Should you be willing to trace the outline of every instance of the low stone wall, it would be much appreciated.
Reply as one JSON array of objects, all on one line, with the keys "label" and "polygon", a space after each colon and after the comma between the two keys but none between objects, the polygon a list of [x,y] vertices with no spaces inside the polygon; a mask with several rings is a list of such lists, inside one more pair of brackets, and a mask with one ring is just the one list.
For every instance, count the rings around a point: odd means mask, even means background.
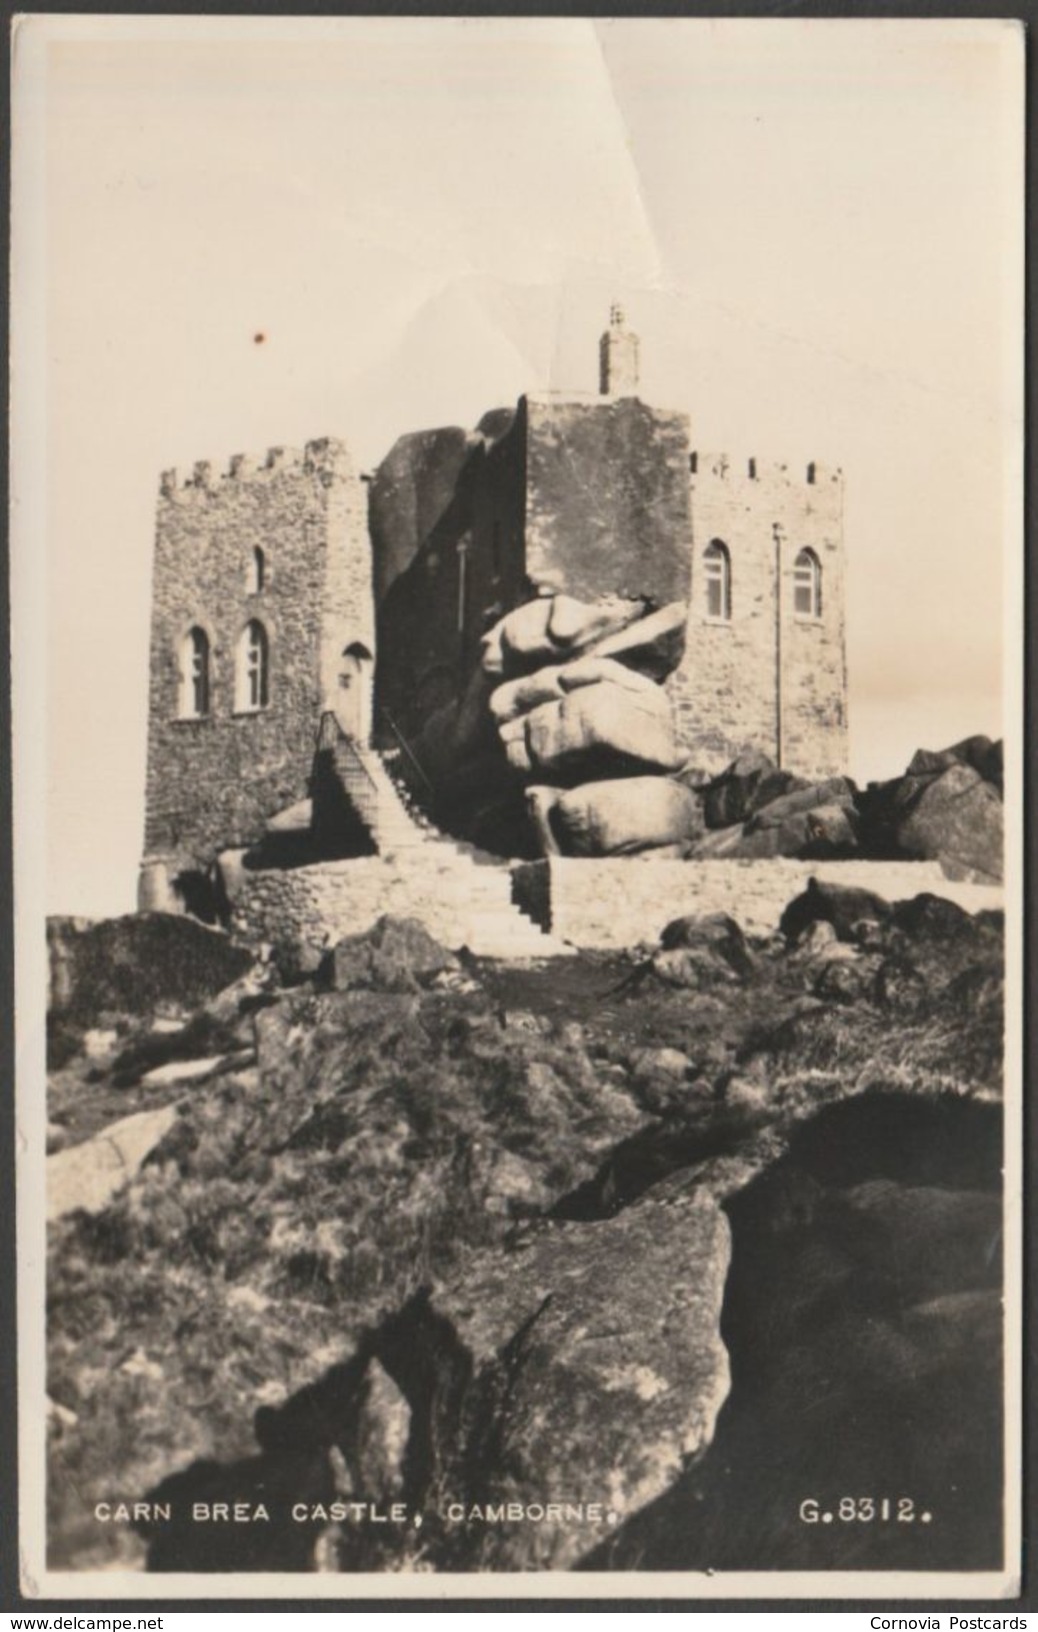
[{"label": "low stone wall", "polygon": [[[382,914],[417,918],[443,944],[498,956],[547,956],[564,949],[560,940],[581,948],[620,948],[655,940],[671,918],[725,910],[752,934],[773,932],[785,906],[812,877],[863,887],[894,901],[928,891],[956,900],[970,912],[1003,904],[998,887],[950,883],[935,862],[676,861],[551,859],[514,865],[476,866],[430,845],[407,857],[344,859],[284,870],[236,870],[229,882],[233,909],[232,932],[239,941],[271,944],[287,972],[312,972],[324,952],[344,936],[370,928]],[[533,927],[551,931],[551,940]]]},{"label": "low stone wall", "polygon": [[954,883],[945,878],[938,862],[802,861],[788,859],[675,861],[638,859],[602,860],[555,857],[515,867],[514,897],[556,937],[584,947],[619,948],[656,940],[667,923],[676,917],[722,911],[735,918],[747,932],[766,934],[775,930],[785,905],[804,889],[809,878],[868,889],[890,901],[930,892],[954,900],[970,912],[1003,905],[1003,891],[997,886]]},{"label": "low stone wall", "polygon": [[241,866],[224,868],[232,905],[232,932],[239,941],[271,944],[285,972],[309,972],[317,966],[323,953],[344,936],[369,929],[383,914],[418,919],[442,944],[492,956],[540,957],[567,951],[542,932],[512,902],[513,877],[508,863],[478,864],[458,854],[446,843],[422,845],[410,854],[329,861],[292,869],[251,871]]},{"label": "low stone wall", "polygon": [[446,929],[449,910],[431,894],[430,900],[421,900],[420,882],[397,864],[378,857],[333,861],[287,870],[242,871],[236,881],[232,911],[232,934],[248,942],[267,942],[301,970],[315,968],[324,950],[346,935],[368,929],[383,914],[420,917],[433,933],[437,924]]}]

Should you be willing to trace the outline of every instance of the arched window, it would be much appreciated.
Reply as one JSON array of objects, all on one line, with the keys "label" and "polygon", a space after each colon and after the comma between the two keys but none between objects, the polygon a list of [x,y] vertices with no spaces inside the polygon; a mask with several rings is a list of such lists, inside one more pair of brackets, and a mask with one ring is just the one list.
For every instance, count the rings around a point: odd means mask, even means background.
[{"label": "arched window", "polygon": [[720,540],[713,540],[703,552],[706,616],[714,620],[727,621],[731,620],[731,563],[728,549]]},{"label": "arched window", "polygon": [[236,675],[236,707],[239,712],[257,711],[267,707],[269,699],[269,644],[265,627],[257,620],[252,620],[244,628],[238,644]]},{"label": "arched window", "polygon": [[256,546],[252,551],[247,570],[247,593],[260,593],[265,587],[267,574],[265,553],[261,547]]},{"label": "arched window", "polygon": [[794,610],[796,617],[811,620],[820,619],[822,610],[821,583],[821,564],[812,550],[804,549],[797,555],[794,566]]},{"label": "arched window", "polygon": [[182,640],[180,653],[178,713],[180,718],[201,718],[209,713],[210,668],[210,649],[209,640],[204,630],[197,626],[190,629]]}]

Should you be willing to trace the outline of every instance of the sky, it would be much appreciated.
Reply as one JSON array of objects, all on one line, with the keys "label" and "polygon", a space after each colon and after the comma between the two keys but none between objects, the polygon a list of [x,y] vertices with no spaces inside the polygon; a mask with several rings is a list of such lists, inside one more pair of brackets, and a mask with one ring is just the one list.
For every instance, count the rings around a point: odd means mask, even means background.
[{"label": "sky", "polygon": [[993,21],[169,18],[30,18],[16,36],[14,158],[14,626],[16,785],[38,786],[47,911],[98,915],[133,909],[142,840],[151,552],[159,470],[338,434],[369,470],[401,433],[427,425],[468,425],[527,390],[596,388],[598,336],[616,299],[641,337],[643,397],[690,413],[693,447],[741,456],[839,463],[846,474],[851,771],[860,781],[897,774],[915,748],[1003,730],[1003,658],[1013,652],[1021,534],[1023,155],[1022,42],[1016,24]]}]

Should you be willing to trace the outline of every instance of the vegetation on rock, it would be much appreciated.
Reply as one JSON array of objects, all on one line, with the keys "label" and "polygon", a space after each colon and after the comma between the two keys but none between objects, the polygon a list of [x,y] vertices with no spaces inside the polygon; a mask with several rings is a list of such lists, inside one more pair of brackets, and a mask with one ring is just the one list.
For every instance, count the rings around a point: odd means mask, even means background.
[{"label": "vegetation on rock", "polygon": [[[976,1493],[997,1490],[999,1089],[1002,1051],[1001,922],[922,897],[875,918],[857,902],[791,908],[790,935],[748,943],[730,920],[676,923],[651,957],[580,955],[536,966],[446,956],[412,930],[386,924],[343,945],[316,980],[287,991],[249,982],[173,1032],[148,1014],[118,1017],[122,1033],[56,1072],[66,1149],[128,1111],[175,1101],[176,1124],[103,1211],[68,1215],[52,1229],[50,1271],[51,1567],[95,1567],[119,1559],[167,1569],[597,1567],[735,1567],[832,1564],[833,1533],[797,1524],[785,1509],[834,1467],[928,1503],[942,1518],[925,1532],[855,1531],[853,1562],[982,1568],[995,1563],[997,1523],[976,1523]],[[267,1501],[270,1525],[132,1529],[95,1522],[96,1501],[141,1499],[158,1489],[184,1499]],[[450,1523],[450,1504],[579,1500],[609,1509],[612,1525]],[[394,1529],[289,1519],[292,1502],[326,1503],[400,1499],[425,1522]],[[146,1081],[149,1061],[197,1055],[205,1038],[228,1048],[224,1071],[156,1094]],[[782,1474],[762,1481],[761,1444]],[[877,1415],[891,1398],[890,1432],[878,1433]],[[823,918],[845,939],[814,934]]]}]

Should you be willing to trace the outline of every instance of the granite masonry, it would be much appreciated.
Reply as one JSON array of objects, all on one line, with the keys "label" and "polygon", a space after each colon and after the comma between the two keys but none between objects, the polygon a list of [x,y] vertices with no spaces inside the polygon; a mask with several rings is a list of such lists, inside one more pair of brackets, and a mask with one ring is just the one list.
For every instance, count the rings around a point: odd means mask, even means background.
[{"label": "granite masonry", "polygon": [[[201,462],[188,474],[166,471],[160,483],[153,589],[146,827],[139,896],[141,908],[176,910],[207,890],[211,913],[229,918],[227,883],[272,863],[271,839],[297,838],[293,864],[348,860],[399,854],[425,842],[445,803],[421,759],[428,728],[469,708],[490,630],[534,600],[612,609],[613,625],[659,617],[668,625],[666,661],[620,650],[620,663],[648,675],[666,698],[674,754],[660,756],[658,773],[707,777],[750,745],[796,776],[818,779],[846,770],[847,728],[841,473],[814,463],[796,467],[698,453],[686,414],[649,406],[638,395],[639,342],[615,306],[599,347],[600,394],[532,393],[483,417],[475,431],[447,428],[404,435],[370,476],[358,472],[344,443],[330,438],[253,461],[237,455],[223,471]],[[631,700],[608,688],[624,678],[614,663],[594,675],[599,692],[559,706],[605,719]],[[508,858],[536,855],[539,848],[487,840],[448,821],[448,831]],[[450,792],[480,789],[484,763],[477,756]],[[631,776],[630,755],[601,772],[601,740],[594,743],[596,775]],[[246,852],[245,866],[218,867],[223,852]],[[508,769],[495,739],[490,754],[508,789]],[[352,810],[337,840],[327,813]]]},{"label": "granite masonry", "polygon": [[813,779],[843,773],[847,767],[848,738],[843,528],[843,479],[840,470],[813,463],[798,467],[755,459],[693,453],[690,484],[692,566],[685,657],[669,683],[677,715],[679,737],[696,763],[718,768],[733,757],[733,750],[751,744],[767,753],[778,765]]},{"label": "granite masonry", "polygon": [[374,626],[364,489],[341,441],[313,441],[301,452],[273,448],[260,463],[237,455],[223,472],[200,462],[188,476],[168,470],[161,477],[154,560],[145,842],[140,891],[141,907],[168,907],[170,880],[211,864],[219,850],[260,840],[268,817],[306,796],[322,710],[339,709],[359,735],[369,734],[370,703],[365,717],[365,672],[373,662]]},{"label": "granite masonry", "polygon": [[498,957],[545,957],[566,952],[572,946],[613,951],[652,943],[675,917],[723,913],[736,919],[749,935],[775,935],[785,907],[814,877],[822,883],[867,890],[891,902],[926,892],[953,901],[969,913],[1001,909],[1004,898],[1001,886],[950,882],[937,862],[816,862],[792,860],[683,862],[552,857],[535,862],[467,869],[463,863],[411,857],[390,861],[375,857],[319,863],[294,870],[245,873],[234,898],[234,929],[239,940],[269,946],[282,973],[290,979],[313,972],[342,937],[372,928],[383,915],[416,919],[446,945]]}]

